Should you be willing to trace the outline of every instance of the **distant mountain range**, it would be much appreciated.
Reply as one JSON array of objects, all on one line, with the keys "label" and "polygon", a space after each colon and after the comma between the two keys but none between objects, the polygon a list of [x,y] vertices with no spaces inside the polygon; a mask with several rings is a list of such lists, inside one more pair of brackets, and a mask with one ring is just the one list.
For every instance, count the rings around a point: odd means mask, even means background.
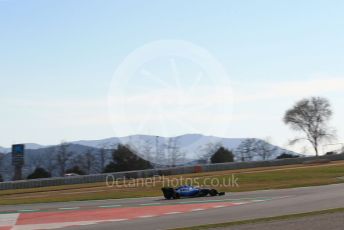
[{"label": "distant mountain range", "polygon": [[[30,149],[34,150],[36,149],[45,148],[49,146],[45,146],[33,143],[25,143],[25,147],[26,149]],[[7,147],[9,148],[5,148],[0,146],[0,153],[6,153],[11,152],[11,148]]]},{"label": "distant mountain range", "polygon": [[[84,140],[69,142],[71,144],[96,148],[98,149],[103,148],[109,149],[115,147],[119,144],[128,144],[138,150],[143,147],[147,147],[149,146],[152,152],[156,152],[156,146],[165,147],[171,142],[175,143],[181,152],[185,153],[186,158],[191,159],[196,159],[200,157],[201,151],[205,151],[208,146],[211,145],[221,144],[224,147],[233,151],[235,151],[240,144],[248,138],[225,138],[213,136],[207,136],[199,134],[188,134],[174,137],[166,137],[147,135],[134,135],[123,137],[115,137],[97,140]],[[26,149],[34,150],[43,149],[49,147],[53,147],[54,145],[45,146],[43,145],[32,143],[26,143],[25,145]],[[283,152],[288,152],[297,154],[293,152],[276,146],[276,154]],[[0,147],[0,152],[7,153],[12,150],[9,148]]]},{"label": "distant mountain range", "polygon": [[236,149],[239,145],[244,139],[238,138],[223,138],[212,136],[206,136],[198,134],[188,134],[174,137],[165,137],[145,135],[135,135],[124,137],[117,137],[100,140],[95,140],[91,141],[89,140],[72,142],[76,144],[98,148],[104,147],[109,148],[112,146],[116,146],[119,144],[127,144],[133,147],[138,150],[149,146],[154,154],[157,150],[157,144],[158,148],[166,149],[172,142],[179,150],[179,151],[185,154],[185,158],[190,159],[198,159],[202,151],[209,145],[221,144],[225,147],[232,150]]},{"label": "distant mountain range", "polygon": [[[178,165],[195,164],[206,154],[221,146],[233,151],[235,154],[238,147],[246,138],[225,138],[213,136],[207,136],[199,134],[187,134],[174,137],[165,137],[145,135],[135,135],[124,137],[115,137],[98,140],[84,140],[69,142],[68,151],[73,152],[73,156],[83,156],[88,150],[98,157],[102,148],[108,150],[107,162],[111,161],[111,154],[109,149],[115,148],[118,144],[130,145],[137,154],[156,165],[165,166],[172,164],[167,159],[172,152],[179,156],[175,160],[174,164]],[[51,161],[47,160],[55,154],[58,145],[45,146],[33,143],[26,144],[26,154],[25,158],[26,164],[24,173],[30,173],[33,169],[39,165],[43,167],[52,167]],[[0,173],[5,173],[9,178],[11,173],[10,160],[10,154],[4,154],[0,160]],[[269,159],[274,159],[282,153],[288,153],[298,155],[295,153],[259,140],[265,143],[274,150]],[[12,149],[0,147],[0,153],[9,153]],[[95,168],[91,173],[100,173]],[[261,160],[257,156],[251,160]],[[70,164],[75,163],[74,159]]]}]

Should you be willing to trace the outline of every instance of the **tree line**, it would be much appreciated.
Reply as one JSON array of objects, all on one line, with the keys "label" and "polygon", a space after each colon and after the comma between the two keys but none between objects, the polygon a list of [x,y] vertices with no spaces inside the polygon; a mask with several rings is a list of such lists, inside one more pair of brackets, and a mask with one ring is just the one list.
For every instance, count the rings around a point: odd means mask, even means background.
[{"label": "tree line", "polygon": [[[156,165],[140,156],[136,151],[136,150],[129,145],[118,144],[116,148],[110,150],[106,149],[103,149],[99,152],[104,153],[99,155],[97,160],[90,150],[86,151],[84,155],[78,155],[71,160],[72,152],[68,150],[68,143],[62,142],[57,148],[55,159],[56,163],[54,167],[59,171],[59,175],[62,176],[69,174],[85,175],[90,174],[92,168],[97,167],[101,167],[101,172],[106,173],[137,170],[151,169],[155,167],[160,167],[160,165]],[[265,159],[272,156],[273,152],[276,148],[264,141],[260,141],[255,139],[247,139],[239,146],[238,151],[241,153],[239,161],[252,160],[255,153]],[[216,144],[205,157],[209,157],[209,163],[216,163],[235,162],[235,154],[220,144]],[[27,177],[27,179],[48,178],[52,176],[51,171],[39,166]],[[111,158],[108,164],[105,164],[106,160],[105,151],[111,151]],[[285,158],[294,157],[291,155],[286,154],[279,157]],[[66,167],[69,160],[72,161],[68,164],[70,168]],[[249,151],[258,151],[254,153]],[[250,157],[243,157],[244,155]]]},{"label": "tree line", "polygon": [[[115,147],[110,149],[105,147],[100,148],[98,153],[94,154],[94,149],[88,147],[83,154],[75,154],[69,149],[70,144],[64,141],[53,150],[54,154],[46,154],[36,157],[32,160],[36,166],[34,171],[28,177],[28,179],[51,177],[54,171],[59,177],[69,173],[83,175],[97,173],[101,173],[147,169],[161,166],[162,161],[167,166],[174,167],[185,160],[185,153],[180,150],[178,138],[171,139],[166,143],[162,143],[157,136],[154,144],[149,141],[144,142],[139,151],[130,145],[124,145],[120,144]],[[318,156],[320,146],[325,142],[335,138],[335,130],[329,126],[329,122],[333,114],[330,103],[326,98],[316,97],[301,99],[293,107],[286,111],[282,121],[294,130],[303,135],[291,140],[289,144],[294,144],[304,140],[310,143],[314,150],[316,156]],[[223,147],[221,143],[211,143],[201,149],[202,154],[199,163],[217,163],[239,161],[243,162],[258,159],[264,160],[271,159],[278,148],[270,144],[268,140],[262,140],[253,138],[249,138],[241,142],[234,152]],[[279,159],[297,157],[286,152],[277,157]],[[3,179],[0,174],[0,182]]]}]

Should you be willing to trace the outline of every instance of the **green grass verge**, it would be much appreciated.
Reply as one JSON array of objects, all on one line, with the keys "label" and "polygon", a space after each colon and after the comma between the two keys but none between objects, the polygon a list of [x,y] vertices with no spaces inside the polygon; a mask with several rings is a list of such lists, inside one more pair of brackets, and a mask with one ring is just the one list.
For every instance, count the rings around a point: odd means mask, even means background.
[{"label": "green grass verge", "polygon": [[172,230],[199,230],[206,229],[221,228],[234,226],[250,224],[256,224],[274,221],[279,221],[295,219],[306,217],[316,216],[320,215],[337,213],[342,212],[344,212],[344,208],[336,208],[338,209],[333,209],[318,211],[304,213],[300,213],[287,215],[262,218],[247,220],[230,222],[224,223],[215,224],[203,225],[196,226],[183,228],[177,228]]},{"label": "green grass verge", "polygon": [[[283,167],[274,167],[272,172],[270,167],[263,169],[268,171],[258,171],[254,169],[201,173],[173,176],[169,176],[168,179],[189,178],[197,179],[200,184],[207,184],[204,182],[210,178],[221,181],[228,181],[234,173],[238,180],[239,187],[231,187],[215,186],[218,190],[228,192],[235,192],[250,191],[270,189],[278,189],[311,186],[332,184],[337,183],[343,183],[343,181],[336,178],[344,176],[344,163],[339,164],[333,164],[303,167],[297,167],[292,169]],[[87,200],[112,199],[157,196],[161,196],[160,190],[163,185],[160,181],[151,186],[142,186],[114,188],[108,188],[105,183],[99,183],[76,185],[71,185],[48,187],[27,189],[23,189],[0,191],[0,205],[48,202],[76,201]]]}]

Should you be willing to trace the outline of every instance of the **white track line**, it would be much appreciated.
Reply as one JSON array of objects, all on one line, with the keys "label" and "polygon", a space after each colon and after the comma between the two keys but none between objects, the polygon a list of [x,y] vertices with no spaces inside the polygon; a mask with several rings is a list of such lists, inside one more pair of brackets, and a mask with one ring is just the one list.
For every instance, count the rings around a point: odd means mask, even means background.
[{"label": "white track line", "polygon": [[76,210],[81,208],[79,207],[65,207],[61,208],[57,208],[60,210]]},{"label": "white track line", "polygon": [[149,218],[156,217],[156,215],[146,215],[142,216],[138,216],[138,218]]},{"label": "white track line", "polygon": [[155,205],[159,205],[162,203],[146,203],[144,204],[140,204],[140,206],[146,206]]},{"label": "white track line", "polygon": [[192,209],[191,212],[202,211],[206,210],[202,208],[198,208],[196,209]]},{"label": "white track line", "polygon": [[[250,202],[234,202],[231,204],[238,205],[248,204]],[[259,202],[260,202],[260,201],[259,200]]]},{"label": "white track line", "polygon": [[97,207],[101,208],[111,208],[120,207],[123,205],[104,205],[100,206]]},{"label": "white track line", "polygon": [[41,210],[27,209],[23,209],[21,210],[16,210],[19,212],[36,212]]},{"label": "white track line", "polygon": [[180,214],[184,212],[169,212],[167,213],[163,213],[166,215]]}]

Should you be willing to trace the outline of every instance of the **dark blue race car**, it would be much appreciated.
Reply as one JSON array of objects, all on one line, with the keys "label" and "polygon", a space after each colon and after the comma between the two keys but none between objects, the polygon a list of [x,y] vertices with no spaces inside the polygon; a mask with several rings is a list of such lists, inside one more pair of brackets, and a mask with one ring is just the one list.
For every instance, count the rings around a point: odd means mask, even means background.
[{"label": "dark blue race car", "polygon": [[178,199],[184,197],[202,197],[210,195],[211,196],[221,196],[226,194],[223,192],[219,192],[215,189],[202,188],[185,185],[176,188],[166,187],[162,188],[162,191],[166,199]]}]

